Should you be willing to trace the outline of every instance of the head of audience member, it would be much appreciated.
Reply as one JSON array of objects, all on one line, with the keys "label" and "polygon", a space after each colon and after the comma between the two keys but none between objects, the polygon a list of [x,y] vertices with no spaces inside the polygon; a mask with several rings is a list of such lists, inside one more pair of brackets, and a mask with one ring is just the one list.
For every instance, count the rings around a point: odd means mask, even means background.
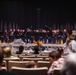
[{"label": "head of audience member", "polygon": [[64,50],[62,48],[58,48],[57,51],[61,54],[59,55],[64,56]]},{"label": "head of audience member", "polygon": [[75,40],[76,42],[76,34],[71,34],[67,40],[66,41],[66,45],[67,45],[73,40]]},{"label": "head of audience member", "polygon": [[3,54],[3,51],[1,47],[0,48],[0,66],[1,68],[3,61],[3,56],[4,58]]},{"label": "head of audience member", "polygon": [[37,46],[35,46],[33,50],[34,50],[34,54],[39,54],[39,47]]},{"label": "head of audience member", "polygon": [[11,49],[11,48],[7,46],[8,47],[4,47],[3,50],[4,58],[6,58],[12,56]]},{"label": "head of audience member", "polygon": [[65,61],[63,65],[61,71],[60,69],[61,75],[76,75],[76,53],[71,53],[69,54],[65,57]]},{"label": "head of audience member", "polygon": [[33,61],[29,61],[26,65],[25,67],[28,68],[37,68],[37,64]]},{"label": "head of audience member", "polygon": [[20,47],[19,45],[19,52],[23,52],[24,48],[25,47],[21,45]]},{"label": "head of audience member", "polygon": [[53,51],[49,53],[49,57],[50,63],[54,63],[53,62],[58,60],[61,56],[61,54],[57,51]]},{"label": "head of audience member", "polygon": [[15,53],[18,54],[22,54],[23,50],[24,50],[24,46],[20,45],[22,46],[19,46],[19,50]]}]

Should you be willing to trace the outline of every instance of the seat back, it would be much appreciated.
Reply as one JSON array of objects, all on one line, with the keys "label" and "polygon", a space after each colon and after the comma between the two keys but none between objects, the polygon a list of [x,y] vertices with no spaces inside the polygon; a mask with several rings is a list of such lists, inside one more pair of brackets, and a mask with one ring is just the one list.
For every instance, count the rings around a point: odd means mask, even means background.
[{"label": "seat back", "polygon": [[37,61],[42,61],[44,59],[42,58],[23,58],[23,61],[35,61],[37,64]]},{"label": "seat back", "polygon": [[37,63],[38,67],[47,67],[49,69],[51,65],[50,62],[51,61],[38,61]]},{"label": "seat back", "polygon": [[20,75],[47,75],[48,68],[47,67],[37,68],[23,68],[15,67],[10,68],[12,69],[12,72],[15,72],[19,74]]},{"label": "seat back", "polygon": [[60,70],[59,68],[55,68],[53,72],[53,75],[61,75]]},{"label": "seat back", "polygon": [[37,56],[33,55],[29,55],[23,56],[25,55],[21,55],[19,56],[20,60],[23,60],[23,58],[35,58]]},{"label": "seat back", "polygon": [[43,60],[44,60],[50,56],[45,55],[47,56],[43,55],[37,55],[38,58],[43,58]]},{"label": "seat back", "polygon": [[4,70],[7,71],[7,68],[5,67],[1,67],[3,71]]},{"label": "seat back", "polygon": [[45,58],[45,61],[49,61],[49,58]]},{"label": "seat back", "polygon": [[12,57],[8,58],[4,58],[4,61],[11,61],[9,60],[13,61],[14,59],[15,61],[19,60],[17,61],[21,60],[17,57]]},{"label": "seat back", "polygon": [[25,65],[30,61],[9,61],[8,63],[9,67],[8,65],[8,71],[11,71],[11,69],[13,66],[16,67],[21,67],[25,68]]},{"label": "seat back", "polygon": [[8,62],[11,61],[17,61],[21,60],[17,57],[12,57],[10,58],[4,58],[6,69],[7,67],[7,70],[8,72],[9,64]]},{"label": "seat back", "polygon": [[3,59],[2,67],[5,67],[6,65],[6,61],[4,60]]}]

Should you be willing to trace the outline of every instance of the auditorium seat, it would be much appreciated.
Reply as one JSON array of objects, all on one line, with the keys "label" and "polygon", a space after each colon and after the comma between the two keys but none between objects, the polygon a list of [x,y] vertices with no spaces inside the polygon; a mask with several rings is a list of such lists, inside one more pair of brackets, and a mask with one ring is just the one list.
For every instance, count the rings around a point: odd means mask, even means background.
[{"label": "auditorium seat", "polygon": [[24,69],[25,65],[30,61],[9,61],[8,64],[8,71],[11,71],[11,67],[23,67]]},{"label": "auditorium seat", "polygon": [[23,61],[35,61],[37,64],[37,61],[42,61],[44,59],[42,58],[23,58]]},{"label": "auditorium seat", "polygon": [[23,68],[17,67],[13,67],[11,68],[12,72],[18,73],[18,75],[47,75],[48,68],[47,67],[35,68]]},{"label": "auditorium seat", "polygon": [[55,68],[53,71],[53,75],[61,75],[60,70],[59,68]]},{"label": "auditorium seat", "polygon": [[51,65],[50,62],[51,61],[38,61],[37,63],[38,67],[47,67],[49,69]]},{"label": "auditorium seat", "polygon": [[5,67],[1,67],[2,70],[6,70],[7,72],[7,68]]},{"label": "auditorium seat", "polygon": [[49,61],[49,58],[45,58],[45,61]]},{"label": "auditorium seat", "polygon": [[43,58],[44,61],[46,57],[47,58],[50,56],[46,55],[37,55],[38,58]]},{"label": "auditorium seat", "polygon": [[9,58],[4,58],[4,61],[6,61],[5,67],[6,66],[8,72],[8,65],[9,67],[8,62],[11,61],[17,61],[21,60],[17,57],[13,57]]},{"label": "auditorium seat", "polygon": [[21,55],[19,56],[20,60],[23,60],[23,58],[35,58],[37,56],[33,55],[29,55],[23,56],[25,55]]}]

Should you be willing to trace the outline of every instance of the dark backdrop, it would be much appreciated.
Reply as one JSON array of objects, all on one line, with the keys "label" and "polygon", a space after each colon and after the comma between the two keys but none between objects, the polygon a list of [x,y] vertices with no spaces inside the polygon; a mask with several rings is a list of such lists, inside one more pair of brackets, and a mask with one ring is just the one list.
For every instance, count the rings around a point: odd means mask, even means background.
[{"label": "dark backdrop", "polygon": [[42,1],[34,0],[36,1],[28,1],[30,0],[26,1],[22,1],[12,0],[9,0],[5,1],[0,1],[0,22],[1,20],[4,24],[6,21],[7,25],[11,22],[12,23],[14,22],[15,23],[20,27],[18,28],[26,29],[28,27],[32,27],[34,29],[38,27],[38,12],[37,8],[41,8],[39,12],[39,28],[44,28],[45,26],[46,25],[51,28],[54,29],[65,29],[63,28],[71,29],[75,29],[76,23],[75,24],[76,20],[76,12],[75,3],[73,2],[69,2],[57,1],[53,1],[53,2],[49,0],[48,2],[48,0]]}]

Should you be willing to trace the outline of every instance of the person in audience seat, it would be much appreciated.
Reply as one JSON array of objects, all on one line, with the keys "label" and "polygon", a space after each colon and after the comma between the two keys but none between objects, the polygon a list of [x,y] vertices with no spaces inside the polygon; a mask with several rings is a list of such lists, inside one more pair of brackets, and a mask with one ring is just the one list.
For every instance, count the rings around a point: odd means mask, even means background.
[{"label": "person in audience seat", "polygon": [[3,51],[1,46],[0,48],[0,75],[19,75],[16,73],[10,72],[2,69],[2,65],[4,56]]},{"label": "person in audience seat", "polygon": [[37,68],[37,64],[33,61],[29,61],[26,65],[25,67],[28,68]]},{"label": "person in audience seat", "polygon": [[76,34],[71,34],[68,38],[66,42],[66,52],[69,53],[76,53]]},{"label": "person in audience seat", "polygon": [[53,52],[49,53],[49,58],[51,65],[48,71],[48,75],[52,75],[53,73],[54,68],[61,68],[63,64],[64,60],[64,58],[62,58],[60,52],[56,50],[57,51],[51,51]]},{"label": "person in audience seat", "polygon": [[4,58],[7,58],[12,56],[11,48],[7,46],[2,48],[4,49],[3,50]]},{"label": "person in audience seat", "polygon": [[60,53],[61,57],[64,57],[64,49],[63,48],[59,48],[56,50]]},{"label": "person in audience seat", "polygon": [[35,48],[32,50],[34,50],[34,54],[39,54],[39,51],[41,51],[45,50],[45,47],[41,45],[43,44],[41,42],[37,42],[37,45],[33,47]]},{"label": "person in audience seat", "polygon": [[68,54],[65,58],[65,61],[60,71],[61,75],[76,75],[76,53],[72,53]]},{"label": "person in audience seat", "polygon": [[19,46],[19,50],[15,52],[17,53],[15,54],[22,54],[23,50],[24,50],[24,46],[20,45],[22,46]]}]

